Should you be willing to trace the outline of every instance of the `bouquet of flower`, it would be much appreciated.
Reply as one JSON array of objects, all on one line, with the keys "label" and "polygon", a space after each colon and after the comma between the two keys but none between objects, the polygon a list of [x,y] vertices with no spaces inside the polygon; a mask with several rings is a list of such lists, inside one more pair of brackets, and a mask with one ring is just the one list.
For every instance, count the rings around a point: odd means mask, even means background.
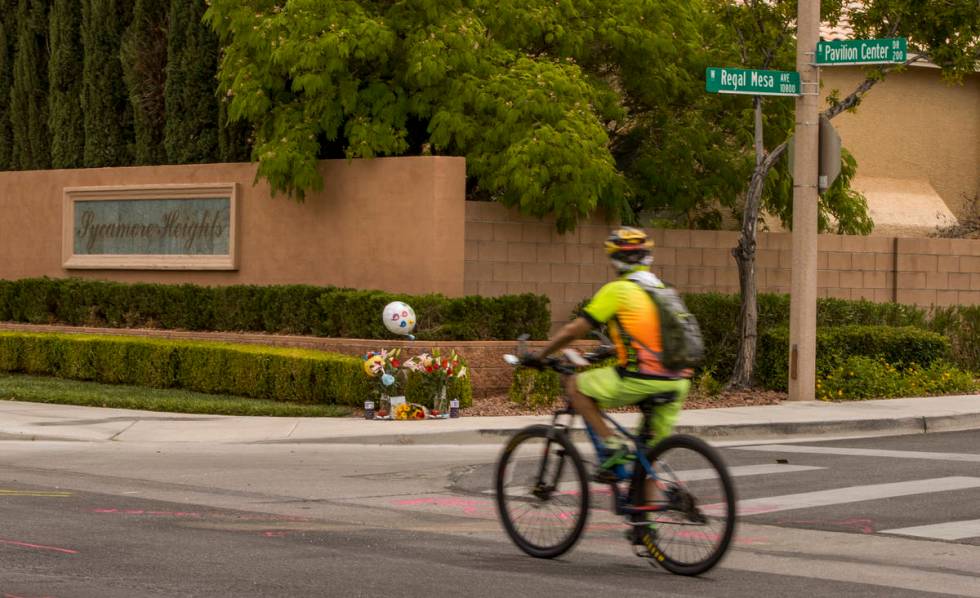
[{"label": "bouquet of flower", "polygon": [[396,395],[399,388],[400,379],[404,379],[403,363],[400,359],[401,349],[395,349],[390,351],[370,352],[363,357],[364,361],[363,367],[368,376],[376,380],[376,390],[379,395]]},{"label": "bouquet of flower", "polygon": [[438,381],[440,387],[444,387],[450,379],[466,377],[467,371],[465,361],[453,349],[447,356],[442,356],[437,348],[430,353],[423,353],[411,358],[404,363],[404,368],[408,370],[421,373],[424,377]]},{"label": "bouquet of flower", "polygon": [[402,403],[393,409],[393,417],[397,420],[408,420],[413,419],[417,420],[426,419],[428,414],[424,406],[413,403]]},{"label": "bouquet of flower", "polygon": [[425,382],[433,389],[433,404],[430,414],[435,417],[448,417],[448,405],[446,397],[446,388],[450,380],[457,378],[464,378],[467,374],[467,368],[464,360],[454,350],[444,357],[437,348],[430,353],[423,353],[407,360],[403,366],[406,370],[420,374]]}]

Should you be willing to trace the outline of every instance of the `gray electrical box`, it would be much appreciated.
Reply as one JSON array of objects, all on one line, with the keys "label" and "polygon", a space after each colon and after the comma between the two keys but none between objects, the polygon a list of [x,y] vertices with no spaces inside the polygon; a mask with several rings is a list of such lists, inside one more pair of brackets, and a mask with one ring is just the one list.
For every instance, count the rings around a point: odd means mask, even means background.
[{"label": "gray electrical box", "polygon": [[822,193],[831,187],[841,172],[841,139],[828,118],[821,114],[819,129],[819,155],[818,178],[818,191]]}]

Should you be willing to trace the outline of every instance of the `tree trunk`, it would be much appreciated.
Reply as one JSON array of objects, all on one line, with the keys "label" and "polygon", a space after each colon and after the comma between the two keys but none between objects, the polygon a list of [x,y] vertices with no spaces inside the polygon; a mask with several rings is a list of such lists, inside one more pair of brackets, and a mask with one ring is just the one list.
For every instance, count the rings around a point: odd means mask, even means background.
[{"label": "tree trunk", "polygon": [[742,232],[738,244],[731,252],[738,266],[741,298],[741,305],[738,323],[739,335],[739,346],[732,375],[727,386],[731,389],[743,389],[751,387],[753,381],[758,327],[756,263],[757,228],[762,196],[765,180],[770,170],[788,146],[786,141],[767,154],[763,144],[762,101],[758,95],[754,97],[756,167],[753,172],[746,195],[745,207],[743,215]]},{"label": "tree trunk", "polygon": [[765,158],[763,141],[762,102],[760,96],[754,96],[755,129],[754,133],[756,166],[753,172],[747,192],[742,225],[742,233],[737,246],[731,250],[738,266],[741,301],[741,307],[738,321],[739,337],[740,341],[734,369],[727,388],[743,389],[751,386],[754,371],[757,335],[757,291],[756,266],[757,225],[764,181],[768,171]]},{"label": "tree trunk", "polygon": [[[762,104],[760,96],[754,96],[755,133],[754,138],[756,164],[746,194],[745,210],[743,216],[742,233],[737,246],[731,250],[738,267],[741,298],[741,305],[738,323],[739,343],[735,365],[727,386],[731,389],[743,389],[751,387],[754,372],[757,343],[758,315],[756,265],[757,226],[764,183],[769,171],[787,148],[789,142],[784,142],[766,155],[763,143]],[[869,76],[849,95],[823,113],[830,120],[846,110],[856,107],[865,94],[889,72],[896,67],[880,67],[877,76]],[[924,58],[920,55],[909,59],[902,66],[908,65]]]}]

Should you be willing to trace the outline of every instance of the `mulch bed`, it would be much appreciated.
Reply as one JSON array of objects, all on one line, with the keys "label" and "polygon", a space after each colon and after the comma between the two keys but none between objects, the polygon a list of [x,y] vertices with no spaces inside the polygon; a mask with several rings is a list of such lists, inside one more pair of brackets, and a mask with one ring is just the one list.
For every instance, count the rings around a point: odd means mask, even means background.
[{"label": "mulch bed", "polygon": [[[757,390],[747,391],[724,391],[714,396],[700,396],[692,393],[685,402],[684,409],[694,409],[717,408],[763,405],[775,405],[787,399],[787,394],[773,391]],[[556,406],[537,408],[524,407],[511,402],[505,394],[488,397],[475,399],[472,407],[463,410],[462,416],[501,416],[524,415],[544,415],[551,414]],[[636,410],[632,408],[628,408],[615,411],[626,412]]]}]

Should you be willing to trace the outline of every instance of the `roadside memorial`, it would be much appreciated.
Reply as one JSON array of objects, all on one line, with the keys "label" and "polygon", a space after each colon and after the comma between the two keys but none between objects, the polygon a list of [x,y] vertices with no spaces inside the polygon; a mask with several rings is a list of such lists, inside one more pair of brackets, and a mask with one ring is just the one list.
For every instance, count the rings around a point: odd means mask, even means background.
[{"label": "roadside memorial", "polygon": [[[363,356],[365,373],[375,381],[374,388],[377,400],[365,400],[365,419],[401,420],[445,419],[459,416],[459,400],[447,400],[448,385],[454,380],[467,377],[467,365],[461,356],[454,351],[443,355],[438,348],[403,360],[401,348],[389,350],[372,351]],[[385,305],[382,316],[383,323],[390,332],[414,340],[412,333],[417,321],[415,311],[408,305],[398,300]],[[432,407],[405,400],[409,377],[413,377],[427,395],[432,397]]]}]

